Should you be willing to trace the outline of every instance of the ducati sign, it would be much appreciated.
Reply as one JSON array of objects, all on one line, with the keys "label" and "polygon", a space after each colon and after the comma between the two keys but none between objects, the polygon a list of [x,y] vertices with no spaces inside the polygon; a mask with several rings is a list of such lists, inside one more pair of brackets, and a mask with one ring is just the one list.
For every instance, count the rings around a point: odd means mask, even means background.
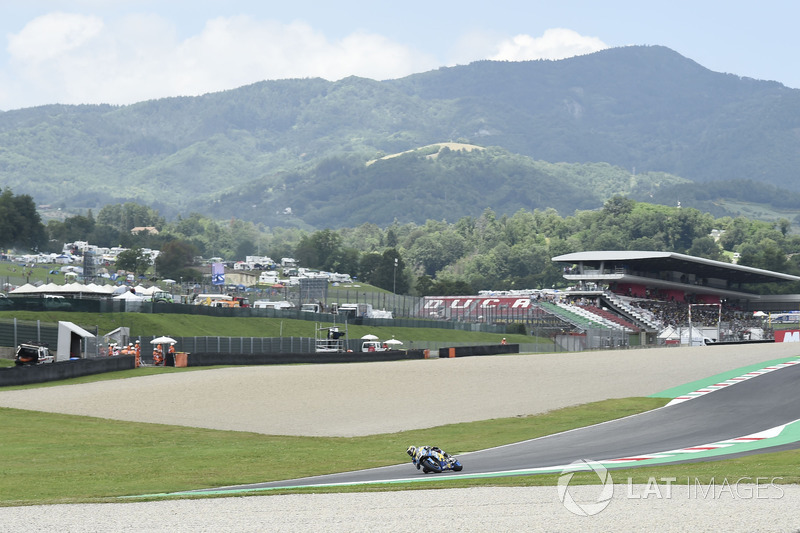
[{"label": "ducati sign", "polygon": [[430,311],[445,310],[457,311],[487,309],[528,309],[531,305],[531,299],[528,297],[460,297],[426,297],[423,308]]}]

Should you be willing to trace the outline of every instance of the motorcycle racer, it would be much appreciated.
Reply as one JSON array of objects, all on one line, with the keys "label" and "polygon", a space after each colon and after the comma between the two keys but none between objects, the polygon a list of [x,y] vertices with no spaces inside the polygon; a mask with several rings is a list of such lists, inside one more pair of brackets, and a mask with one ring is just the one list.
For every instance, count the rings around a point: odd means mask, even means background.
[{"label": "motorcycle racer", "polygon": [[418,470],[421,469],[420,458],[425,456],[432,452],[436,452],[441,454],[446,459],[450,458],[449,454],[448,454],[436,446],[420,446],[422,447],[408,446],[407,453],[411,458],[412,462]]}]

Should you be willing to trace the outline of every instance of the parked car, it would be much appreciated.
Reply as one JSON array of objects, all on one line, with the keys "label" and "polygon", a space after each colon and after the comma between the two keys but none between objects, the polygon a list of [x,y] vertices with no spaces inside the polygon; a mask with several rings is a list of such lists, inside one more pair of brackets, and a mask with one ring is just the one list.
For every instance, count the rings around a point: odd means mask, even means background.
[{"label": "parked car", "polygon": [[54,357],[50,352],[47,344],[34,342],[19,344],[16,351],[15,362],[17,366],[42,364],[54,362]]}]

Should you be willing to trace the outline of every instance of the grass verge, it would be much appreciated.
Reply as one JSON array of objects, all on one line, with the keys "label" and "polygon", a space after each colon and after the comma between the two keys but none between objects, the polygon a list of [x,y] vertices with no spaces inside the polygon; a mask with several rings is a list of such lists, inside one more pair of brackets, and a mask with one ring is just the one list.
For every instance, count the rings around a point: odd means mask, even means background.
[{"label": "grass verge", "polygon": [[[103,501],[117,496],[159,493],[300,477],[401,463],[407,460],[405,449],[409,444],[434,443],[455,454],[537,437],[642,412],[666,404],[665,398],[630,398],[610,400],[562,409],[541,415],[447,425],[428,429],[352,438],[290,437],[116,421],[96,418],[0,408],[0,424],[3,428],[0,444],[4,457],[0,470],[0,505],[17,505]],[[504,480],[486,484],[506,484]]]}]

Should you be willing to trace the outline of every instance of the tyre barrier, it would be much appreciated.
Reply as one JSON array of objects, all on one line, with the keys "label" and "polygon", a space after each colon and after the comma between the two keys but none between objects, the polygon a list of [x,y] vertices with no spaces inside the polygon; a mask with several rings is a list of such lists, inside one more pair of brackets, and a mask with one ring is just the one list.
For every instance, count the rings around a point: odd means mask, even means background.
[{"label": "tyre barrier", "polygon": [[35,365],[26,365],[0,369],[0,386],[13,386],[54,381],[114,371],[131,369],[135,367],[134,356],[115,356],[98,358],[80,359]]},{"label": "tyre barrier", "polygon": [[519,353],[519,344],[500,344],[496,345],[468,346],[439,348],[439,358],[448,358],[470,356],[479,356],[504,354]]}]

